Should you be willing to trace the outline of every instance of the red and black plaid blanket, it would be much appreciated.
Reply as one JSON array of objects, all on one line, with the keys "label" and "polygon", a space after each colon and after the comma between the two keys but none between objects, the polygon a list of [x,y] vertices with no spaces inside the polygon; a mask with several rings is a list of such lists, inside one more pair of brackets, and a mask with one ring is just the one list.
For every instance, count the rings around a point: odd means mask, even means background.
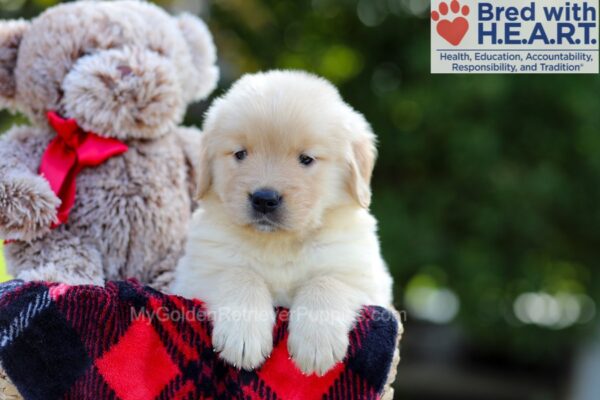
[{"label": "red and black plaid blanket", "polygon": [[13,281],[0,285],[0,363],[26,400],[72,399],[77,400],[223,399],[228,400],[280,399],[319,400],[378,399],[383,389],[392,361],[398,327],[396,319],[389,311],[376,307],[365,307],[351,335],[351,345],[348,358],[323,377],[303,376],[287,355],[286,310],[280,310],[275,332],[275,348],[272,355],[259,370],[252,372],[241,371],[223,363],[213,351],[211,344],[211,325],[202,302],[163,294],[133,281],[107,283],[106,287],[80,286]]}]

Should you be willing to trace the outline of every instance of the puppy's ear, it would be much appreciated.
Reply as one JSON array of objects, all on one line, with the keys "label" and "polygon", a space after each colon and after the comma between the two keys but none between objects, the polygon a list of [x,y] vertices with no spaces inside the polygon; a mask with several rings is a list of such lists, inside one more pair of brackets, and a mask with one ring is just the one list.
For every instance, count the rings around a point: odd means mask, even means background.
[{"label": "puppy's ear", "polygon": [[375,136],[366,122],[361,121],[360,132],[358,136],[351,144],[351,148],[349,157],[350,175],[349,188],[352,195],[361,207],[365,208],[369,208],[371,201],[371,190],[370,186],[372,173],[377,155],[377,151],[375,145]]},{"label": "puppy's ear", "polygon": [[206,98],[216,87],[219,77],[219,70],[216,64],[217,57],[216,50],[212,35],[204,22],[197,17],[189,13],[185,13],[178,17],[177,22],[180,29],[187,43],[191,55],[193,67],[195,73],[193,77],[185,83],[191,97],[191,101],[196,101]]},{"label": "puppy's ear", "polygon": [[0,22],[0,105],[12,107],[16,93],[16,83],[14,73],[16,67],[19,47],[24,34],[29,29],[30,23],[24,20],[14,20],[10,21],[4,21]]},{"label": "puppy's ear", "polygon": [[199,150],[199,154],[198,163],[196,168],[198,172],[197,173],[196,192],[195,199],[199,200],[203,198],[209,190],[212,183],[211,162],[204,138],[201,142],[201,146]]}]

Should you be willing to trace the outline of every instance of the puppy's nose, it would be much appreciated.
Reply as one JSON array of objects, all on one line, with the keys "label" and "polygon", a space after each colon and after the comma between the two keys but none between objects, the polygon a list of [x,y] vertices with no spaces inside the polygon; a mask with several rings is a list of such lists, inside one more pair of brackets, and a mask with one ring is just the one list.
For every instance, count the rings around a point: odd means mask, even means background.
[{"label": "puppy's nose", "polygon": [[282,201],[282,196],[277,192],[273,190],[269,189],[260,189],[250,195],[250,199],[253,209],[258,212],[265,214],[273,212],[281,205]]}]

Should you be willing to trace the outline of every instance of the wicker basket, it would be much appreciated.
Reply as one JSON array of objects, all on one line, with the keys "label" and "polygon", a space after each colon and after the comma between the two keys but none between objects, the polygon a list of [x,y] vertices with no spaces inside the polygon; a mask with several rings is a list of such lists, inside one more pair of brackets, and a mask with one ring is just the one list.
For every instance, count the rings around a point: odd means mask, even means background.
[{"label": "wicker basket", "polygon": [[0,366],[0,400],[21,400],[22,398],[18,391],[6,375],[3,369]]}]

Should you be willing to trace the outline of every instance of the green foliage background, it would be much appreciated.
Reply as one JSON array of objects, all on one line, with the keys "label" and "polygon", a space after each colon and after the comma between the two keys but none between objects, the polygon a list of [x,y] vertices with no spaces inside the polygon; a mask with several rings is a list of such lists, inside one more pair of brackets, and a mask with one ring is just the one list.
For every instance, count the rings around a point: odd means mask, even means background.
[{"label": "green foliage background", "polygon": [[[322,75],[336,83],[349,103],[365,114],[380,137],[380,157],[374,178],[374,212],[380,220],[383,251],[396,280],[397,305],[403,308],[404,288],[417,277],[434,285],[451,288],[459,296],[461,307],[457,323],[472,342],[500,352],[509,352],[517,360],[542,362],[556,359],[593,330],[591,323],[562,330],[551,330],[518,324],[512,315],[513,300],[522,292],[581,293],[599,300],[600,210],[600,80],[597,75],[511,76],[433,75],[429,74],[429,13],[418,0],[221,0],[210,2],[181,2],[173,0],[159,2],[166,7],[197,9],[207,21],[217,41],[223,77],[220,88],[224,89],[243,73],[274,68],[302,68]],[[2,0],[3,17],[32,16],[51,4],[51,0]],[[191,107],[187,122],[200,125],[205,104]]]},{"label": "green foliage background", "polygon": [[416,1],[388,0],[315,0],[311,1],[251,0],[213,1],[205,16],[216,37],[225,74],[224,87],[241,73],[273,68],[301,68],[321,74],[336,83],[349,103],[365,114],[380,137],[380,156],[374,179],[374,211],[380,221],[383,250],[395,278],[397,305],[403,307],[404,287],[416,277],[453,289],[460,297],[461,307],[457,323],[465,329],[473,342],[501,352],[508,349],[518,359],[529,362],[556,359],[588,332],[592,324],[556,331],[517,324],[512,316],[514,299],[522,292],[584,293],[597,298],[599,280],[600,210],[600,81],[597,76],[477,76],[473,75],[433,76],[429,73],[429,12]]}]

